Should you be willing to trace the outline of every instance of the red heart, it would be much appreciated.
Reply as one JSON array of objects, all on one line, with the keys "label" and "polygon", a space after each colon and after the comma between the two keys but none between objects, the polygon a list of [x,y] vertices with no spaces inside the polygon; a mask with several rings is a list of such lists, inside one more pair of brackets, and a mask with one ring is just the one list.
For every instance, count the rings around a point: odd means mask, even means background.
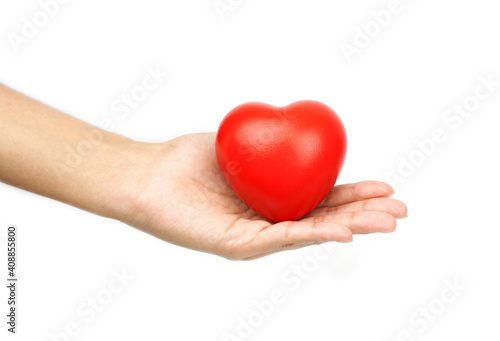
[{"label": "red heart", "polygon": [[239,106],[228,113],[221,123],[216,140],[216,154],[219,165],[228,183],[241,200],[261,216],[275,222],[298,220],[315,208],[333,188],[344,162],[347,142],[345,130],[340,119],[332,109],[322,103],[314,101],[300,101],[285,107],[275,107],[262,103],[247,103]]}]

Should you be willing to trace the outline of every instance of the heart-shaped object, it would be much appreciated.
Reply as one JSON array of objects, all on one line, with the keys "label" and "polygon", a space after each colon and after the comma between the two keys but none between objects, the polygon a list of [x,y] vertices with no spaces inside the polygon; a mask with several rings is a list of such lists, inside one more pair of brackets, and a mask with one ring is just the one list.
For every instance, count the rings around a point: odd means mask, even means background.
[{"label": "heart-shaped object", "polygon": [[298,220],[318,206],[334,186],[345,160],[347,141],[344,127],[340,119],[334,111],[323,103],[312,101],[299,101],[285,107],[275,107],[262,103],[248,103],[240,105],[228,113],[221,123],[216,137],[216,154],[219,165],[228,183],[242,201],[261,216],[275,222]]}]

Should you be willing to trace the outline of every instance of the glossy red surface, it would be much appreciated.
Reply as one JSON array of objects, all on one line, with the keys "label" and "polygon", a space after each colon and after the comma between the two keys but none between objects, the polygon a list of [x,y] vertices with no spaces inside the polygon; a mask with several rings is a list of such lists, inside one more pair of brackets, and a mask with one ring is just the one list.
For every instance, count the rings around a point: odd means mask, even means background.
[{"label": "glossy red surface", "polygon": [[260,215],[274,222],[298,220],[315,208],[325,197],[333,187],[344,163],[347,141],[344,127],[340,119],[334,111],[324,104],[314,101],[300,101],[285,107],[275,107],[262,103],[247,103],[237,107],[227,114],[220,125],[216,140],[216,154],[219,165],[228,183],[241,200]]}]

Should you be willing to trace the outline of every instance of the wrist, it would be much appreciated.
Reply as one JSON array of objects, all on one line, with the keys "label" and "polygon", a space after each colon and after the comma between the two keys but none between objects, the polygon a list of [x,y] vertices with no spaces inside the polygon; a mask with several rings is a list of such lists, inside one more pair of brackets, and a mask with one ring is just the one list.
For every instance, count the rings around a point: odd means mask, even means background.
[{"label": "wrist", "polygon": [[93,128],[96,135],[100,135],[98,141],[93,148],[72,171],[59,178],[58,186],[60,195],[55,194],[54,198],[90,212],[106,217],[123,221],[134,214],[136,197],[145,162],[150,162],[150,152],[149,143],[138,142],[122,136],[95,128]]},{"label": "wrist", "polygon": [[137,209],[137,199],[141,192],[141,181],[147,168],[147,164],[152,162],[153,158],[153,144],[135,141],[118,135],[113,134],[103,144],[102,150],[99,154],[96,162],[101,165],[96,167],[99,181],[96,185],[97,191],[100,195],[94,198],[93,207],[94,213],[110,218],[122,221],[128,223],[139,213]]}]

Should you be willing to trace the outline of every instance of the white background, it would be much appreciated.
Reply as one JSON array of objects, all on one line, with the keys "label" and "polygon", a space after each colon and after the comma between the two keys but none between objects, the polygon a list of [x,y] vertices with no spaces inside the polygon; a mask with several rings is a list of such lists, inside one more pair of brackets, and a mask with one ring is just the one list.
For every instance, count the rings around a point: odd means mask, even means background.
[{"label": "white background", "polygon": [[[254,311],[253,301],[266,299],[275,288],[283,292],[287,299],[246,340],[397,340],[400,332],[407,331],[414,340],[499,340],[500,279],[498,275],[500,225],[498,211],[498,164],[500,88],[455,129],[452,123],[444,121],[443,112],[473,95],[481,76],[500,80],[500,25],[497,3],[491,0],[401,1],[401,10],[371,41],[348,61],[340,49],[342,42],[353,44],[357,27],[363,30],[373,19],[370,12],[386,9],[390,1],[244,0],[221,20],[210,0],[174,1],[89,0],[69,2],[16,53],[7,35],[21,32],[24,17],[30,18],[41,9],[35,0],[0,1],[0,82],[95,125],[107,116],[116,120],[118,133],[143,141],[162,141],[190,132],[215,131],[224,115],[237,104],[256,100],[279,106],[303,99],[315,99],[330,105],[344,120],[349,140],[348,158],[338,184],[370,179],[386,180],[385,171],[396,172],[401,158],[407,158],[417,149],[414,140],[429,138],[436,127],[445,130],[447,138],[401,183],[396,184],[396,197],[408,203],[409,218],[399,223],[398,231],[390,235],[357,236],[351,245],[342,245],[294,291],[281,278],[294,265],[299,265],[313,254],[314,248],[292,251],[249,262],[234,262],[170,245],[124,225],[0,183],[0,218],[1,282],[6,284],[5,235],[7,223],[19,225],[19,333],[13,336],[6,332],[5,317],[0,318],[2,340],[50,340],[48,334],[61,332],[70,321],[78,325],[80,333],[74,340],[222,340],[225,332],[237,335],[238,317],[245,319]],[[142,81],[147,68],[159,65],[171,75],[124,120],[118,119],[110,104]],[[114,268],[135,277],[89,324],[76,311],[78,306],[107,287]],[[438,301],[447,281],[457,281],[468,287],[421,331],[408,320],[423,307],[443,308]],[[1,283],[0,298],[1,317],[7,313],[7,292]]]}]

